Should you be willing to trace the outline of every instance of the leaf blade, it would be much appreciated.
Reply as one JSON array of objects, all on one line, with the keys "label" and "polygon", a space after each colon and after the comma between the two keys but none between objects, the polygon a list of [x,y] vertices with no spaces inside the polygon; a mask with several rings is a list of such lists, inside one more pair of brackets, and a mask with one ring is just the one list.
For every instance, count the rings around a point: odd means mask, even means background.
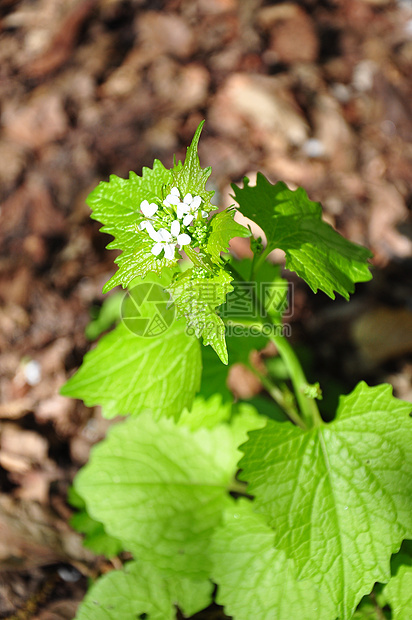
[{"label": "leaf blade", "polygon": [[114,617],[123,620],[134,620],[145,615],[149,616],[151,620],[174,620],[176,616],[174,604],[179,604],[184,612],[191,615],[208,606],[211,598],[212,584],[206,581],[197,582],[178,578],[165,578],[153,567],[137,562],[130,562],[121,570],[111,571],[97,580],[89,590],[79,608],[75,620],[113,620]]},{"label": "leaf blade", "polygon": [[361,382],[350,395],[341,398],[336,421],[307,432],[295,427],[270,421],[264,430],[251,433],[249,440],[242,448],[245,454],[239,465],[243,470],[241,478],[250,482],[249,492],[254,494],[257,510],[266,515],[269,524],[276,528],[275,544],[294,559],[303,577],[311,578],[328,592],[339,608],[341,618],[349,618],[362,595],[369,593],[375,581],[387,581],[390,575],[389,564],[391,554],[412,531],[412,441],[412,422],[409,417],[411,404],[392,398],[390,386],[369,387]]},{"label": "leaf blade", "polygon": [[201,370],[201,360],[199,342],[194,338],[187,336],[184,323],[176,320],[165,333],[156,338],[145,338],[137,336],[131,332],[121,323],[111,332],[102,338],[95,349],[86,354],[83,364],[77,372],[61,389],[62,395],[82,399],[87,406],[102,405],[105,417],[130,414],[137,415],[144,411],[150,410],[155,416],[179,416],[184,407],[190,407],[195,394],[199,390]]},{"label": "leaf blade", "polygon": [[115,532],[125,548],[145,562],[152,564],[165,574],[197,579],[209,578],[211,564],[209,547],[212,532],[220,520],[223,509],[233,502],[227,491],[236,472],[236,463],[239,457],[237,447],[246,437],[247,430],[263,425],[264,419],[248,411],[232,425],[220,424],[210,429],[204,428],[192,431],[183,423],[175,424],[171,418],[162,418],[156,422],[150,415],[143,414],[112,427],[106,440],[94,448],[89,462],[75,478],[75,488],[86,503],[88,513],[102,524],[109,535]]},{"label": "leaf blade", "polygon": [[319,288],[334,300],[335,291],[347,299],[354,290],[354,283],[367,281],[371,279],[367,261],[372,255],[370,251],[345,239],[328,224],[322,220],[322,211],[320,203],[311,202],[302,188],[292,191],[282,181],[273,185],[259,172],[256,185],[250,188],[248,178],[244,178],[244,187],[240,188],[233,184],[234,198],[238,202],[241,213],[261,226],[267,238],[267,246],[269,250],[280,248],[286,253],[286,267],[294,271],[307,282],[315,293]]},{"label": "leaf blade", "polygon": [[261,516],[253,512],[251,503],[241,499],[234,507],[228,508],[225,512],[223,524],[217,529],[212,541],[212,553],[214,561],[213,578],[218,584],[217,602],[225,607],[226,613],[238,620],[248,620],[253,617],[262,620],[288,620],[293,617],[302,620],[313,620],[318,617],[324,620],[335,620],[336,610],[326,595],[317,589],[314,583],[308,580],[297,580],[293,561],[287,559],[285,553],[274,548],[274,533]]}]

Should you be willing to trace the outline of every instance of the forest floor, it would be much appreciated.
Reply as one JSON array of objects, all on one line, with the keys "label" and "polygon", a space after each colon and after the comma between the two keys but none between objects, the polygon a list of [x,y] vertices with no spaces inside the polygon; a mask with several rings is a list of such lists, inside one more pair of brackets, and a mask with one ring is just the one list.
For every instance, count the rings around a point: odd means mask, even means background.
[{"label": "forest floor", "polygon": [[[307,372],[331,387],[331,397],[324,401],[324,416],[333,401],[333,386],[349,391],[361,377],[372,383],[389,380],[398,396],[412,402],[412,4],[406,0],[334,0],[275,3],[254,0],[3,0],[0,7],[0,244],[0,618],[70,620],[86,590],[88,578],[113,568],[113,564],[86,551],[68,523],[72,511],[65,498],[75,472],[87,461],[91,445],[103,438],[108,426],[98,410],[59,396],[59,388],[78,366],[91,344],[84,335],[91,309],[103,304],[102,286],[114,271],[114,253],[104,250],[109,239],[90,218],[85,199],[90,190],[112,173],[123,177],[153,163],[155,157],[170,167],[175,152],[181,159],[201,118],[206,120],[199,151],[202,166],[211,165],[213,185],[220,207],[231,205],[230,184],[261,171],[271,180],[305,187],[311,199],[322,203],[327,221],[352,240],[372,249],[374,281],[358,286],[351,303],[315,295],[286,272],[295,285],[292,339],[307,361]],[[230,380],[235,393],[243,397],[261,390],[255,379],[240,369]],[[236,239],[231,246],[236,256],[248,256],[248,240]],[[197,617],[224,617],[217,608]],[[281,253],[275,253],[272,260],[282,262]]]}]

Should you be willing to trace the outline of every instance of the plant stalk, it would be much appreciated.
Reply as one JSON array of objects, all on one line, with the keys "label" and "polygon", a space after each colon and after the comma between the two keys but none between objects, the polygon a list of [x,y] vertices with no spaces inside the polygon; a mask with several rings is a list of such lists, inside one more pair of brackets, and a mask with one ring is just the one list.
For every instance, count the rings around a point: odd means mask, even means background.
[{"label": "plant stalk", "polygon": [[305,395],[305,390],[309,384],[306,378],[302,367],[293,349],[287,339],[282,335],[278,334],[274,334],[271,338],[284,362],[288,370],[290,377],[305,425],[309,428],[321,425],[323,423],[315,400]]},{"label": "plant stalk", "polygon": [[[320,426],[323,422],[316,403],[314,399],[307,396],[305,391],[309,385],[300,362],[293,349],[286,338],[281,334],[277,334],[275,329],[275,333],[270,339],[275,345],[288,370],[293,387],[295,392],[301,415],[299,426],[309,428]],[[262,302],[256,293],[253,293],[260,311],[261,316],[266,315],[266,319],[274,325],[270,316],[266,313]],[[241,275],[231,263],[226,265],[232,273],[238,280],[245,281]],[[258,260],[260,264],[262,258],[266,258],[264,251]]]},{"label": "plant stalk", "polygon": [[260,381],[265,389],[270,395],[279,405],[285,413],[286,415],[293,423],[301,428],[306,429],[306,425],[299,415],[295,408],[292,407],[286,403],[282,391],[270,381],[270,379],[263,374],[257,369],[251,365],[249,365],[249,369],[253,372]]}]

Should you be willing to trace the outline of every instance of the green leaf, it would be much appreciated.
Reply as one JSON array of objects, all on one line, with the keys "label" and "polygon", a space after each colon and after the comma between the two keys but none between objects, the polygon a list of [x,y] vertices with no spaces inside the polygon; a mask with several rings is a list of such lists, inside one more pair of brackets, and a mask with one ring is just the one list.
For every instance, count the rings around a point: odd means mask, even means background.
[{"label": "green leaf", "polygon": [[98,579],[88,592],[77,613],[76,620],[134,620],[145,617],[149,620],[173,620],[177,617],[174,605],[178,605],[186,615],[192,615],[208,606],[211,600],[212,584],[207,581],[194,581],[182,579],[177,576],[165,578],[153,567],[136,562],[130,562],[121,570],[112,571]]},{"label": "green leaf", "polygon": [[107,245],[108,249],[122,249],[122,254],[115,259],[119,269],[104,287],[103,293],[120,284],[125,289],[132,279],[138,276],[144,277],[149,271],[159,273],[166,266],[171,266],[177,262],[154,256],[151,251],[153,243],[145,231],[139,231],[137,227],[142,218],[140,211],[140,205],[143,200],[152,200],[163,197],[163,186],[173,182],[173,176],[171,171],[166,169],[160,161],[155,159],[153,169],[143,168],[142,177],[138,177],[134,172],[130,172],[129,179],[124,179],[111,175],[109,182],[101,182],[97,187],[88,197],[86,202],[93,211],[91,217],[104,224],[100,231],[113,235],[115,239]]},{"label": "green leaf", "polygon": [[104,555],[109,558],[117,556],[123,549],[121,542],[116,538],[108,535],[104,529],[103,525],[89,516],[85,508],[85,502],[72,486],[69,490],[68,499],[70,504],[80,510],[72,516],[70,520],[70,525],[77,531],[85,535],[83,542],[84,546],[90,549],[95,553]]},{"label": "green leaf", "polygon": [[77,372],[61,389],[61,393],[65,396],[82,399],[87,406],[101,405],[106,418],[129,414],[136,415],[149,410],[155,417],[164,416],[179,416],[184,407],[190,408],[195,394],[199,390],[201,370],[201,360],[199,342],[186,334],[184,322],[180,320],[174,322],[170,328],[160,336],[151,338],[140,337],[132,333],[121,323],[113,331],[102,338],[95,349],[86,354],[83,364]]},{"label": "green leaf", "polygon": [[399,553],[397,559],[397,570],[390,580],[384,588],[382,594],[384,598],[391,606],[393,620],[410,620],[412,617],[412,557],[403,553]]},{"label": "green leaf", "polygon": [[[156,203],[160,208],[156,217],[155,231],[165,227],[168,231],[172,222],[176,217],[176,212],[164,207],[163,202],[172,186],[178,187],[182,199],[188,192],[203,198],[202,209],[208,213],[217,208],[209,203],[214,192],[205,190],[205,184],[211,173],[211,168],[204,169],[200,167],[197,148],[203,122],[198,127],[187,153],[185,162],[175,164],[173,170],[167,170],[159,160],[154,161],[153,169],[143,168],[141,177],[130,171],[129,179],[122,179],[112,175],[109,182],[103,182],[88,196],[87,201],[93,212],[91,217],[103,224],[101,231],[113,235],[114,240],[107,245],[108,249],[119,249],[123,252],[115,260],[119,269],[102,290],[106,292],[118,284],[126,288],[132,279],[138,276],[143,277],[149,272],[160,273],[166,267],[176,265],[178,258],[177,253],[171,261],[162,255],[156,256],[152,253],[154,243],[147,230],[139,230],[139,224],[144,218],[140,209],[143,200]],[[203,229],[203,223],[197,230]]]},{"label": "green leaf", "polygon": [[247,228],[237,223],[234,219],[235,211],[232,207],[216,214],[211,218],[209,226],[209,233],[206,248],[212,259],[216,263],[221,263],[220,252],[229,252],[229,241],[234,237],[249,237],[251,233]]},{"label": "green leaf", "polygon": [[95,340],[104,332],[108,330],[116,323],[120,320],[120,310],[124,295],[120,292],[109,295],[110,296],[104,299],[102,306],[98,310],[98,312],[86,327],[85,332],[86,338],[90,340]]},{"label": "green leaf", "polygon": [[117,538],[110,536],[106,533],[102,524],[91,518],[85,510],[83,510],[72,516],[70,520],[70,525],[77,531],[85,535],[83,542],[84,546],[99,555],[105,555],[108,559],[117,556],[123,549],[123,545]]},{"label": "green leaf", "polygon": [[221,424],[211,429],[202,429],[191,432],[187,425],[177,424],[170,419],[162,418],[156,422],[150,415],[143,415],[112,427],[106,440],[93,448],[90,461],[75,478],[75,488],[85,501],[90,515],[102,523],[108,533],[119,537],[126,549],[144,561],[152,564],[164,573],[199,579],[208,577],[211,566],[209,554],[210,536],[221,518],[222,510],[233,502],[228,492],[236,471],[236,464],[239,457],[238,445],[246,439],[248,430],[261,426],[265,420],[248,412],[231,425]]},{"label": "green leaf", "polygon": [[187,149],[186,157],[183,166],[179,163],[174,167],[173,171],[174,181],[183,196],[187,193],[200,196],[205,202],[201,207],[207,211],[216,209],[217,208],[209,203],[214,194],[214,191],[206,191],[205,185],[211,173],[211,167],[201,169],[198,154],[198,144],[204,121],[202,121],[199,125],[192,140],[191,144]]},{"label": "green leaf", "polygon": [[243,189],[232,185],[241,213],[256,222],[263,230],[267,239],[267,250],[282,249],[286,255],[286,267],[295,272],[308,283],[315,293],[319,288],[334,300],[334,290],[347,299],[354,290],[354,283],[371,279],[367,261],[372,255],[369,250],[346,240],[329,225],[321,219],[322,211],[320,203],[310,201],[302,187],[293,192],[282,182],[272,185],[262,174],[258,173],[256,186],[250,188],[249,180],[245,177]]},{"label": "green leaf", "polygon": [[265,515],[269,524],[275,528],[275,545],[295,561],[302,578],[311,578],[326,590],[339,608],[339,618],[349,619],[361,597],[370,592],[375,581],[387,582],[390,577],[390,556],[412,532],[412,421],[409,416],[411,404],[394,398],[389,384],[370,388],[362,381],[350,395],[341,397],[336,418],[332,423],[306,431],[288,424],[269,421],[265,428],[251,433],[249,441],[242,447],[245,455],[238,466],[242,468],[241,479],[249,481],[248,492],[255,496],[255,509]]},{"label": "green leaf", "polygon": [[216,313],[216,308],[225,302],[227,293],[232,290],[231,282],[232,276],[222,269],[210,270],[197,267],[193,267],[175,277],[168,289],[173,299],[178,316],[185,316],[188,326],[198,338],[202,336],[204,345],[211,345],[224,364],[228,364],[228,358],[225,340],[225,330],[223,322]]},{"label": "green leaf", "polygon": [[190,410],[185,409],[179,419],[178,424],[187,426],[192,430],[196,430],[200,428],[212,428],[221,423],[229,420],[232,412],[232,403],[227,401],[223,401],[222,394],[216,393],[206,400],[201,396],[196,397]]},{"label": "green leaf", "polygon": [[218,528],[212,540],[212,555],[214,562],[212,575],[218,586],[217,602],[225,607],[225,612],[236,620],[288,620],[292,619],[307,620],[335,620],[336,611],[328,596],[318,590],[312,581],[296,579],[293,561],[287,559],[284,551],[275,549],[274,532],[264,521],[263,517],[254,513],[250,502],[241,499],[236,505],[225,511],[223,525]]}]

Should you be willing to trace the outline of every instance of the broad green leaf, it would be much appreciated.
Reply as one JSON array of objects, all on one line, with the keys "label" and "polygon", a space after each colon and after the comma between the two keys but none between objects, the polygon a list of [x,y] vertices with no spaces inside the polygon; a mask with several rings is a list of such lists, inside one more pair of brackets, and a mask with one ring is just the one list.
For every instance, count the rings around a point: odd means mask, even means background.
[{"label": "broad green leaf", "polygon": [[387,582],[390,577],[390,555],[399,549],[402,539],[412,534],[412,421],[409,415],[412,405],[394,398],[389,384],[370,388],[362,381],[349,396],[341,397],[336,420],[306,432],[292,425],[270,421],[264,429],[250,433],[249,441],[241,448],[245,455],[238,466],[243,469],[240,478],[249,482],[248,492],[255,496],[255,509],[266,516],[269,525],[275,528],[275,545],[295,561],[302,578],[311,578],[324,589],[339,608],[339,618],[349,619],[361,597],[370,592],[375,581]]},{"label": "broad green leaf", "polygon": [[175,604],[179,606],[186,615],[192,615],[208,606],[211,601],[212,584],[206,580],[198,582],[180,578],[177,576],[165,578],[154,567],[136,562],[130,562],[121,570],[115,570],[99,578],[87,593],[78,610],[75,620],[134,620],[145,617],[149,620],[176,620]]},{"label": "broad green leaf", "polygon": [[313,582],[308,580],[297,580],[293,561],[286,558],[286,553],[275,548],[274,532],[265,522],[263,517],[253,512],[250,501],[242,500],[225,511],[223,523],[214,534],[212,542],[212,555],[214,563],[212,574],[213,579],[218,585],[217,602],[225,607],[225,612],[236,620],[289,620],[293,619],[306,620],[336,620],[336,610],[328,596],[318,590]]},{"label": "broad green leaf", "polygon": [[243,189],[232,185],[241,213],[256,222],[266,234],[268,251],[279,247],[286,253],[286,267],[295,272],[308,283],[315,293],[319,289],[334,299],[334,290],[347,300],[354,289],[354,283],[366,281],[371,278],[367,261],[372,255],[370,251],[345,239],[322,219],[322,209],[319,203],[310,201],[306,193],[302,188],[292,191],[282,182],[272,185],[262,174],[258,173],[256,186],[250,188],[249,180],[245,177]]},{"label": "broad green leaf", "polygon": [[89,514],[104,525],[107,532],[120,538],[125,548],[141,560],[152,564],[164,573],[197,579],[208,578],[211,566],[209,554],[210,537],[216,525],[220,522],[223,509],[232,503],[229,493],[239,457],[238,445],[246,439],[248,430],[259,427],[265,423],[264,419],[249,412],[233,422],[232,426],[221,424],[211,429],[205,428],[191,432],[188,426],[174,423],[171,419],[162,418],[156,422],[151,416],[143,414],[137,418],[128,418],[125,422],[112,427],[107,438],[92,450],[91,459],[75,478],[75,488],[85,500]]},{"label": "broad green leaf", "polygon": [[70,504],[78,509],[78,512],[73,515],[70,520],[70,525],[79,532],[85,535],[83,542],[84,546],[90,549],[95,553],[104,555],[109,558],[116,556],[123,550],[123,546],[118,539],[107,534],[102,524],[90,517],[85,508],[85,502],[72,486],[69,490],[68,499]]},{"label": "broad green leaf", "polygon": [[225,330],[223,322],[216,313],[216,308],[225,302],[227,293],[232,290],[231,282],[232,276],[220,268],[213,271],[197,267],[193,267],[175,277],[168,289],[171,294],[176,308],[177,316],[182,316],[186,318],[188,328],[198,337],[203,337],[203,345],[211,345],[225,365],[228,360],[225,338]]},{"label": "broad green leaf", "polygon": [[105,225],[100,230],[112,235],[116,238],[108,244],[107,249],[122,249],[122,254],[115,259],[119,269],[102,290],[106,292],[120,283],[125,289],[132,279],[138,276],[144,277],[149,271],[159,273],[166,266],[172,265],[177,262],[154,256],[151,251],[153,244],[146,231],[138,231],[138,225],[142,218],[140,211],[141,202],[147,199],[150,203],[156,198],[163,198],[163,185],[170,185],[173,181],[173,175],[171,171],[166,169],[160,161],[155,159],[153,169],[143,168],[142,177],[138,177],[134,172],[130,172],[129,179],[124,179],[111,175],[109,182],[101,182],[88,197],[86,202],[93,211],[91,217]]},{"label": "broad green leaf", "polygon": [[108,330],[116,323],[120,320],[120,310],[124,295],[120,292],[112,294],[105,298],[102,305],[94,315],[90,323],[86,326],[85,333],[87,339],[92,341],[97,339],[102,333]]},{"label": "broad green leaf", "polygon": [[183,411],[178,421],[178,425],[186,425],[192,430],[196,430],[200,428],[212,428],[218,424],[229,420],[232,412],[232,402],[223,400],[221,393],[216,393],[206,400],[201,396],[196,397],[190,410],[186,409]]},{"label": "broad green leaf", "polygon": [[[149,272],[160,273],[166,267],[176,265],[179,256],[176,252],[173,258],[166,259],[162,249],[156,257],[152,251],[155,242],[146,229],[140,230],[139,225],[145,218],[141,211],[141,203],[145,200],[158,206],[157,214],[146,221],[153,224],[156,231],[164,228],[170,232],[172,221],[177,218],[176,209],[164,206],[164,201],[172,187],[178,187],[181,200],[188,194],[199,196],[203,199],[201,210],[207,213],[217,208],[209,203],[214,192],[205,190],[205,184],[211,172],[211,168],[204,169],[200,167],[197,148],[203,122],[198,128],[190,146],[184,164],[177,162],[172,170],[167,170],[159,160],[154,161],[153,169],[143,168],[141,178],[131,171],[128,179],[122,179],[112,175],[109,182],[103,182],[88,196],[87,201],[93,212],[91,217],[103,223],[102,231],[114,236],[114,240],[107,245],[108,249],[119,249],[123,252],[114,260],[118,265],[118,270],[103,289],[104,293],[119,284],[126,288],[132,279],[138,276],[143,277]],[[201,236],[206,228],[206,222],[201,218],[194,230],[182,228],[182,223],[180,232],[191,233],[194,247],[197,245],[196,236]]]},{"label": "broad green leaf", "polygon": [[209,234],[206,247],[207,251],[210,255],[215,263],[221,263],[220,252],[229,252],[229,241],[235,237],[249,237],[251,233],[248,229],[238,223],[234,220],[235,210],[230,208],[218,213],[211,218],[209,226]]},{"label": "broad green leaf", "polygon": [[395,573],[391,578],[384,588],[382,594],[384,598],[391,606],[393,620],[410,620],[412,617],[412,560],[411,556],[399,552],[397,559],[397,569]]},{"label": "broad green leaf", "polygon": [[202,121],[199,125],[192,140],[191,144],[187,149],[186,157],[183,166],[180,162],[174,167],[173,171],[174,182],[179,189],[183,197],[187,193],[199,196],[205,201],[201,208],[207,211],[214,210],[217,208],[209,203],[214,194],[214,191],[206,191],[205,185],[211,173],[211,167],[201,168],[198,155],[198,144],[204,121]]},{"label": "broad green leaf", "polygon": [[74,376],[63,386],[61,393],[66,396],[82,399],[87,406],[101,405],[106,418],[129,414],[136,415],[149,410],[155,417],[164,416],[179,416],[184,407],[190,408],[195,394],[199,390],[201,370],[201,360],[199,343],[196,339],[187,335],[184,322],[180,320],[174,322],[170,328],[160,336],[151,338],[140,337],[131,332],[121,323],[113,331],[102,338],[95,349],[86,354],[83,364]]}]

